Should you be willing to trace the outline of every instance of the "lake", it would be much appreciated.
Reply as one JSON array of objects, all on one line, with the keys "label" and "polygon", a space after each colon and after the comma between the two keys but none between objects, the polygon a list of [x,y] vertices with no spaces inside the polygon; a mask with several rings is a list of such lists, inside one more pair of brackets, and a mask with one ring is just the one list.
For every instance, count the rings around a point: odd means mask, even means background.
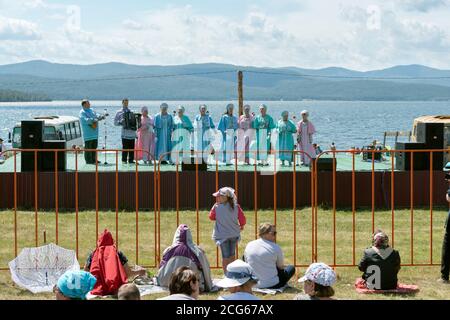
[{"label": "lake", "polygon": [[[314,140],[321,145],[323,149],[328,149],[331,142],[335,142],[338,149],[346,149],[354,146],[361,147],[370,143],[375,139],[382,141],[384,131],[405,131],[412,130],[413,120],[419,116],[430,115],[450,114],[450,102],[409,102],[399,101],[391,102],[383,101],[379,102],[353,101],[302,101],[298,102],[282,101],[264,102],[268,107],[268,112],[277,122],[283,110],[289,111],[291,119],[294,114],[299,121],[301,111],[307,108],[310,112],[310,119],[316,127],[317,133]],[[80,109],[80,101],[55,101],[51,102],[9,103],[0,103],[0,136],[6,140],[15,123],[37,116],[50,115],[63,115],[78,116]],[[101,122],[99,147],[104,146],[105,124],[107,131],[107,148],[120,148],[120,128],[113,126],[114,113],[121,107],[121,101],[91,101],[92,108],[99,113],[103,113],[106,109],[110,116],[106,122]],[[192,120],[198,112],[198,106],[204,102],[188,101],[170,101],[169,103],[171,113],[180,104],[186,108],[186,113]],[[207,105],[216,125],[224,112],[228,102],[218,101],[208,101]],[[156,114],[162,101],[134,101],[130,100],[130,108],[134,111],[140,111],[142,106],[147,106],[151,114]],[[251,105],[253,112],[259,112],[258,107],[261,103],[257,101],[245,101]],[[387,144],[393,146],[393,137]]]}]

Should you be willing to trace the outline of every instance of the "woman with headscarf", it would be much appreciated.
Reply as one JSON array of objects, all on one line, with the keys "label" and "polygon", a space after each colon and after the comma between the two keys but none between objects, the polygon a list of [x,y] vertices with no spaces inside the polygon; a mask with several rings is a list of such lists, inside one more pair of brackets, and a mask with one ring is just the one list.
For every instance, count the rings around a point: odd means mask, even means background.
[{"label": "woman with headscarf", "polygon": [[398,284],[398,280],[397,276],[400,269],[401,261],[399,252],[389,246],[389,238],[383,231],[377,230],[373,235],[372,241],[373,243],[372,247],[365,250],[364,255],[358,266],[360,271],[364,272],[362,277],[364,284],[368,289],[383,290],[387,290],[396,289]]},{"label": "woman with headscarf", "polygon": [[177,113],[174,117],[174,130],[172,139],[173,143],[173,149],[176,150],[172,158],[173,162],[184,157],[189,158],[190,154],[190,150],[191,134],[193,131],[193,126],[191,121],[188,116],[185,115],[185,109],[182,105],[177,108]]},{"label": "woman with headscarf", "polygon": [[257,160],[260,160],[262,162],[260,164],[265,166],[268,165],[268,153],[270,150],[270,144],[271,134],[272,130],[276,128],[273,118],[267,114],[267,106],[263,104],[260,107],[260,114],[254,120],[252,126],[256,131],[257,145],[258,155]]},{"label": "woman with headscarf", "polygon": [[293,135],[295,134],[297,130],[295,124],[289,119],[289,115],[288,111],[283,111],[281,115],[283,117],[279,121],[277,125],[278,135],[278,144],[279,158],[282,162],[283,167],[285,165],[285,161],[287,161],[290,167],[292,165],[293,157],[293,151],[295,146],[294,139]]},{"label": "woman with headscarf", "polygon": [[218,129],[222,134],[223,139],[222,140],[222,151],[223,149],[221,160],[229,166],[234,151],[236,132],[238,128],[238,122],[237,117],[233,115],[234,108],[234,104],[228,104],[226,108],[226,112],[221,118],[218,125]]},{"label": "woman with headscarf", "polygon": [[[238,147],[238,151],[245,151],[245,164],[250,165],[250,153],[249,155],[250,144],[254,137],[252,126],[252,124],[254,117],[250,112],[252,108],[248,105],[244,105],[244,114],[239,118],[238,123],[239,128],[238,133],[238,141],[237,145]],[[243,157],[243,153],[241,152],[237,155],[240,159]]]},{"label": "woman with headscarf", "polygon": [[297,125],[297,131],[298,135],[297,139],[299,151],[301,151],[301,165],[309,166],[312,159],[316,158],[315,151],[313,144],[313,136],[316,131],[314,126],[309,120],[309,111],[305,110],[301,112],[302,119]]},{"label": "woman with headscarf", "polygon": [[205,252],[193,242],[192,234],[190,228],[186,225],[183,224],[178,227],[173,238],[172,245],[164,250],[162,259],[160,264],[160,268],[156,277],[159,286],[168,287],[170,282],[171,276],[180,266],[187,266],[200,275],[200,290],[203,292],[209,292],[213,287],[210,266]]},{"label": "woman with headscarf", "polygon": [[168,112],[168,104],[164,103],[160,105],[161,112],[154,116],[154,123],[156,134],[156,138],[155,157],[156,161],[161,161],[162,164],[166,164],[170,162],[170,153],[172,149],[171,140],[172,133],[173,129],[173,117]]},{"label": "woman with headscarf", "polygon": [[213,133],[210,131],[215,129],[214,123],[211,117],[207,112],[207,106],[202,104],[199,108],[199,115],[196,116],[194,123],[194,150],[196,153],[196,157],[201,158],[207,159],[210,153],[210,149],[211,137]]},{"label": "woman with headscarf", "polygon": [[152,117],[148,114],[148,108],[144,106],[141,110],[141,125],[138,129],[137,134],[137,138],[136,153],[135,157],[137,161],[143,160],[146,165],[154,158],[155,139],[154,130],[154,121]]}]

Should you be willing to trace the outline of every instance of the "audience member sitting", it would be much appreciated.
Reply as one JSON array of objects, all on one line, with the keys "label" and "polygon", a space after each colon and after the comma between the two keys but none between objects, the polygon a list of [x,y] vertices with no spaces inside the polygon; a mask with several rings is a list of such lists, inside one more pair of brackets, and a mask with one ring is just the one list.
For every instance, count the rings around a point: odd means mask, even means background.
[{"label": "audience member sitting", "polygon": [[156,277],[159,286],[168,287],[173,273],[181,266],[189,266],[195,273],[199,275],[200,287],[200,291],[205,292],[209,292],[213,287],[209,263],[205,253],[200,247],[194,244],[191,232],[187,225],[180,225],[177,229],[174,236],[172,245],[163,251],[163,256],[158,273]]},{"label": "audience member sitting", "polygon": [[88,293],[93,289],[95,284],[97,280],[93,275],[88,272],[82,271],[67,271],[59,278],[53,290],[55,294],[57,300],[85,300]]},{"label": "audience member sitting", "polygon": [[83,269],[92,273],[97,278],[97,282],[94,289],[90,294],[97,295],[116,295],[120,287],[128,281],[128,278],[132,278],[138,276],[142,276],[146,274],[145,269],[140,269],[136,271],[133,271],[128,264],[128,260],[124,254],[116,249],[112,235],[106,228],[105,230],[99,237],[96,250],[90,254]]},{"label": "audience member sitting", "polygon": [[336,275],[333,269],[332,269],[327,265],[323,263],[314,263],[310,265],[305,274],[299,281],[304,283],[304,294],[297,295],[293,300],[331,300],[335,293],[332,286],[336,281]]},{"label": "audience member sitting", "polygon": [[195,272],[187,266],[184,266],[177,269],[172,275],[169,286],[170,296],[158,299],[159,300],[197,300],[199,296],[199,279]]},{"label": "audience member sitting", "polygon": [[130,284],[125,284],[120,287],[118,293],[118,300],[141,300],[140,292],[138,288],[135,284],[129,283]]},{"label": "audience member sitting", "polygon": [[398,280],[397,275],[400,269],[401,259],[398,251],[395,250],[389,246],[389,238],[383,231],[377,230],[373,236],[373,246],[364,251],[364,255],[358,266],[360,271],[364,272],[362,276],[367,288],[377,290],[389,290],[397,288]]},{"label": "audience member sitting", "polygon": [[251,266],[247,263],[241,260],[236,260],[227,266],[227,270],[225,278],[218,282],[217,285],[222,288],[227,288],[231,294],[229,295],[219,297],[218,300],[261,300],[252,294],[252,289],[256,284],[258,280]]},{"label": "audience member sitting", "polygon": [[257,286],[259,288],[266,288],[275,289],[284,287],[293,276],[295,273],[295,267],[291,265],[285,266],[283,253],[281,247],[275,243],[277,231],[275,225],[264,223],[259,226],[259,239],[250,242],[246,247],[244,254],[244,259],[253,269],[256,275],[259,280]]}]

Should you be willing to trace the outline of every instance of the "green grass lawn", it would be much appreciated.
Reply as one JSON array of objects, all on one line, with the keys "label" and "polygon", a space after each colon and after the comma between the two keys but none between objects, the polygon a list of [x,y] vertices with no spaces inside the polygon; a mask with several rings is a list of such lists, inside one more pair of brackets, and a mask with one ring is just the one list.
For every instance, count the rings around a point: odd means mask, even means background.
[{"label": "green grass lawn", "polygon": [[[317,260],[333,265],[351,265],[361,258],[362,250],[371,245],[372,221],[372,212],[365,210],[358,210],[355,215],[355,247],[353,251],[352,211],[336,210],[336,233],[333,235],[333,211],[328,209],[318,208],[318,229]],[[396,210],[394,216],[395,233],[394,238],[394,247],[399,250],[404,264],[427,264],[431,262],[440,264],[440,252],[447,209],[435,209],[431,220],[429,209],[416,209],[413,214],[414,238],[411,242],[411,210]],[[416,296],[400,297],[389,295],[359,295],[354,291],[353,283],[360,274],[356,267],[336,267],[339,279],[335,287],[337,299],[450,299],[450,286],[438,284],[439,266],[432,267],[403,267],[399,276],[402,283],[419,285],[421,290]],[[118,246],[128,257],[131,264],[154,266],[158,252],[155,241],[155,219],[154,212],[143,211],[138,214],[138,244],[136,244],[136,212],[120,212],[118,216],[119,228]],[[292,210],[278,210],[276,220],[278,232],[277,240],[284,250],[287,263],[294,264],[294,242],[296,257],[295,265],[302,266],[297,269],[297,276],[301,275],[311,261],[312,252],[311,237],[312,239],[311,208],[297,209],[296,221]],[[201,245],[206,252],[213,270],[214,277],[221,277],[220,263],[217,258],[217,250],[211,238],[213,224],[208,219],[208,211],[199,211],[199,234],[197,234],[196,211],[179,211],[179,223],[187,223],[192,230],[194,241],[198,238]],[[96,244],[96,213],[91,211],[78,213],[79,228],[78,256],[81,264]],[[0,223],[3,227],[0,236],[0,268],[7,268],[8,262],[14,258],[14,211],[2,211],[0,215]],[[17,241],[18,253],[23,247],[35,247],[35,213],[19,211],[17,215]],[[58,244],[66,248],[76,250],[76,217],[74,213],[60,213],[58,219]],[[53,299],[51,294],[34,295],[15,286],[11,280],[9,271],[0,271],[0,299]],[[38,212],[38,245],[44,245],[44,230],[47,243],[56,242],[55,212]],[[170,245],[177,225],[177,216],[175,211],[161,212],[160,225],[161,252]],[[255,212],[246,210],[247,222],[239,248],[239,256],[244,252],[245,244],[255,238]],[[392,239],[391,225],[392,219],[392,211],[376,211],[375,216],[375,228],[383,228]],[[100,233],[105,227],[116,235],[116,212],[100,212],[98,216]],[[292,289],[283,294],[272,296],[263,296],[264,299],[291,299],[302,290],[295,280],[291,281]],[[258,211],[257,222],[275,222],[274,211]],[[215,299],[218,294],[211,294],[200,297],[204,299]],[[155,299],[162,295],[145,296],[145,299]],[[149,268],[149,273],[156,273],[156,268]],[[433,231],[432,240],[430,235],[431,221]],[[294,221],[297,232],[294,239]],[[413,255],[411,255],[411,243],[413,244]]]}]

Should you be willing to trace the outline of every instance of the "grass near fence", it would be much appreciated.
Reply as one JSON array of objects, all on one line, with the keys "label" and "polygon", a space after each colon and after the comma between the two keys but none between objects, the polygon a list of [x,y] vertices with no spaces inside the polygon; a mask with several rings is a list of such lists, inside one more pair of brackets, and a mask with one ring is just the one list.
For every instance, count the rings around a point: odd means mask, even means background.
[{"label": "grass near fence", "polygon": [[[333,210],[318,208],[318,260],[329,264],[350,265],[360,260],[363,248],[369,247],[372,229],[372,212],[365,210],[358,210],[355,215],[355,250],[353,251],[352,211],[336,210],[336,223],[335,242],[333,232]],[[411,257],[411,210],[395,210],[394,215],[394,247],[400,251],[403,263],[408,264],[413,263],[417,264],[440,263],[441,246],[447,209],[442,208],[433,210],[432,220],[429,209],[418,209],[413,212],[413,253]],[[436,282],[439,276],[439,267],[414,267],[402,267],[399,278],[403,283],[420,285],[421,291],[414,297],[397,297],[390,295],[362,296],[355,292],[353,286],[354,281],[360,274],[356,267],[337,267],[339,280],[335,287],[338,299],[450,299],[450,287]],[[138,265],[154,265],[156,249],[155,242],[155,221],[154,212],[139,212]],[[297,210],[296,225],[296,265],[306,265],[310,264],[312,251],[311,238],[312,234],[311,207]],[[136,263],[136,212],[120,212],[118,217],[119,225],[119,247],[128,257],[131,264]],[[294,264],[294,216],[292,210],[278,210],[277,215],[278,243],[283,247],[287,263]],[[2,228],[0,235],[0,267],[5,268],[14,257],[14,211],[2,211],[0,215],[0,224]],[[79,259],[81,264],[96,242],[96,212],[79,212]],[[18,252],[25,247],[35,246],[35,212],[17,212],[17,242]],[[15,286],[11,280],[9,271],[0,271],[0,299],[53,299],[51,294],[34,295]],[[212,267],[219,267],[216,254],[216,248],[211,238],[213,223],[208,220],[208,211],[199,211],[199,235],[200,244],[206,251]],[[75,213],[60,213],[58,219],[58,244],[66,248],[76,249]],[[47,244],[56,241],[55,212],[38,212],[38,245],[44,245],[44,230]],[[161,212],[160,226],[161,252],[171,243],[177,224],[176,212]],[[255,212],[246,210],[247,222],[238,251],[241,256],[246,243],[255,238]],[[384,229],[392,240],[392,211],[376,211],[375,216],[375,227]],[[115,237],[116,230],[116,212],[100,212],[98,216],[100,233],[104,228],[109,228]],[[196,211],[181,211],[179,215],[180,223],[187,223],[192,230],[195,242],[197,238]],[[263,297],[265,299],[291,299],[302,289],[294,280],[290,282],[294,288],[283,294]],[[258,222],[274,222],[274,212],[270,211],[258,211]],[[215,299],[218,294],[202,296],[202,299]],[[215,277],[221,277],[221,269],[212,271]],[[298,267],[298,276],[305,271],[305,267]],[[161,295],[146,296],[147,299],[155,299]],[[153,268],[148,268],[151,275],[157,271]],[[334,243],[336,247],[336,256],[334,256]]]}]

